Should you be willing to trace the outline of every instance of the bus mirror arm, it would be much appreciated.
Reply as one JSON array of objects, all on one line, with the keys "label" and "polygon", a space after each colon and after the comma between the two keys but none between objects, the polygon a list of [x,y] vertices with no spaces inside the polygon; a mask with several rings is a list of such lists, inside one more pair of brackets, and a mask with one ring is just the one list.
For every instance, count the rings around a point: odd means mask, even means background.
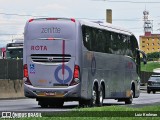
[{"label": "bus mirror arm", "polygon": [[137,51],[142,54],[142,59],[144,64],[147,64],[147,55],[142,51],[136,48]]},{"label": "bus mirror arm", "polygon": [[147,64],[147,57],[144,58],[143,56],[143,63],[146,64]]}]

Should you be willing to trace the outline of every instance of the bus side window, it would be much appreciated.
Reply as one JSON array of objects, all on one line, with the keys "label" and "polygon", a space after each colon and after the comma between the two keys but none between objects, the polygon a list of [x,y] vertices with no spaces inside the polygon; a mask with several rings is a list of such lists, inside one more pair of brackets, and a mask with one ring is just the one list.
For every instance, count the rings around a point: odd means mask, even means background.
[{"label": "bus side window", "polygon": [[95,37],[95,45],[94,43],[95,49],[93,49],[97,52],[104,52],[104,48],[105,40],[103,40],[103,36],[102,31],[97,29],[96,31],[95,29],[95,33],[97,33],[93,35],[95,35],[94,39]]},{"label": "bus side window", "polygon": [[91,50],[91,34],[89,28],[90,27],[83,26],[82,29],[83,39],[83,43],[85,47],[89,50]]},{"label": "bus side window", "polygon": [[104,31],[104,35],[105,43],[105,53],[111,53],[111,37],[109,36],[111,36],[109,31]]}]

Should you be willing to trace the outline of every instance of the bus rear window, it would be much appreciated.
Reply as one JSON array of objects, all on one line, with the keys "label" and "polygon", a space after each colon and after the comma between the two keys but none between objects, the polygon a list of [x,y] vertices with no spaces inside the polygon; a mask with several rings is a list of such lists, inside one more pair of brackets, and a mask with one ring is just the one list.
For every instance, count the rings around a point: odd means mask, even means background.
[{"label": "bus rear window", "polygon": [[43,21],[45,20],[39,21],[41,20],[33,22],[32,22],[28,24],[28,28],[26,34],[27,32],[27,39],[29,40],[33,40],[43,38],[62,38],[68,40],[66,39],[70,40],[73,40],[75,37],[76,30],[75,29],[75,23],[74,25],[72,21],[61,21],[53,20],[49,20]]}]

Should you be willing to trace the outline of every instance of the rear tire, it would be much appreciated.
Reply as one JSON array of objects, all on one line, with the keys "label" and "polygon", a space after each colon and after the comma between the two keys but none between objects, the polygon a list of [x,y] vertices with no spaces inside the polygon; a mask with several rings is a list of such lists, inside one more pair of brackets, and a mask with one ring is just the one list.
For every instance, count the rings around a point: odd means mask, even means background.
[{"label": "rear tire", "polygon": [[157,93],[155,92],[157,91],[153,91],[153,94]]},{"label": "rear tire", "polygon": [[104,89],[102,85],[100,88],[100,89],[98,97],[98,106],[103,106],[104,94]]},{"label": "rear tire", "polygon": [[88,107],[89,103],[89,100],[80,100],[79,102],[79,106],[82,107]]},{"label": "rear tire", "polygon": [[56,108],[57,107],[58,108],[63,107],[64,101],[62,100],[41,100],[38,102],[38,106],[39,104],[42,108],[55,107]]},{"label": "rear tire", "polygon": [[51,101],[53,102],[49,103],[49,107],[55,108],[59,108],[63,107],[64,101],[62,100],[58,100],[60,101]]},{"label": "rear tire", "polygon": [[38,105],[42,106],[40,107],[43,108],[48,108],[49,105],[45,102],[43,101],[38,101]]},{"label": "rear tire", "polygon": [[82,107],[92,107],[98,105],[98,89],[94,84],[92,91],[92,95],[90,100],[80,100],[79,102],[79,106]]},{"label": "rear tire", "polygon": [[80,100],[79,103],[79,107],[84,107],[85,105],[85,104],[84,100]]},{"label": "rear tire", "polygon": [[147,90],[147,92],[149,95],[151,91],[149,90]]},{"label": "rear tire", "polygon": [[89,106],[93,107],[94,106],[98,105],[99,96],[98,98],[99,94],[98,93],[98,87],[97,87],[94,85],[92,92],[92,97],[90,101],[89,99]]}]

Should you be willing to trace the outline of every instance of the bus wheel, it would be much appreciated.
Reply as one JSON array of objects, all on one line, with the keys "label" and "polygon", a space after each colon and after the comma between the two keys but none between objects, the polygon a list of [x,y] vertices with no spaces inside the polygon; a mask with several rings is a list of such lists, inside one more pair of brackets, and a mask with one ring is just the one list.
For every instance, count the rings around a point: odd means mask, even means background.
[{"label": "bus wheel", "polygon": [[79,102],[79,106],[82,107],[87,107],[88,103],[88,101],[86,100],[80,100]]},{"label": "bus wheel", "polygon": [[57,105],[56,105],[59,109],[59,107],[63,107],[64,103],[63,99],[62,101],[57,102]]},{"label": "bus wheel", "polygon": [[98,92],[98,87],[96,87],[95,84],[92,90],[92,97],[90,101],[89,102],[89,103],[91,107],[97,105],[98,103],[98,97],[99,99],[98,95],[99,97]]},{"label": "bus wheel", "polygon": [[59,108],[63,107],[64,101],[62,100],[57,100],[59,101],[54,101],[50,102],[49,106],[55,108]]},{"label": "bus wheel", "polygon": [[147,92],[149,95],[151,91],[149,90],[147,90]]},{"label": "bus wheel", "polygon": [[131,92],[130,90],[131,94],[130,97],[125,100],[125,104],[132,104],[134,93],[132,89],[131,88]]},{"label": "bus wheel", "polygon": [[43,108],[47,108],[48,106],[48,104],[43,101],[39,101],[38,104],[39,105]]},{"label": "bus wheel", "polygon": [[92,106],[98,105],[98,88],[94,85],[93,89],[92,90],[92,95],[90,100],[84,100],[84,99],[79,101],[79,106],[82,107],[89,107],[87,106],[92,107],[94,107]]},{"label": "bus wheel", "polygon": [[98,106],[102,106],[103,105],[104,93],[104,89],[102,85],[100,88],[100,89],[98,97]]}]

